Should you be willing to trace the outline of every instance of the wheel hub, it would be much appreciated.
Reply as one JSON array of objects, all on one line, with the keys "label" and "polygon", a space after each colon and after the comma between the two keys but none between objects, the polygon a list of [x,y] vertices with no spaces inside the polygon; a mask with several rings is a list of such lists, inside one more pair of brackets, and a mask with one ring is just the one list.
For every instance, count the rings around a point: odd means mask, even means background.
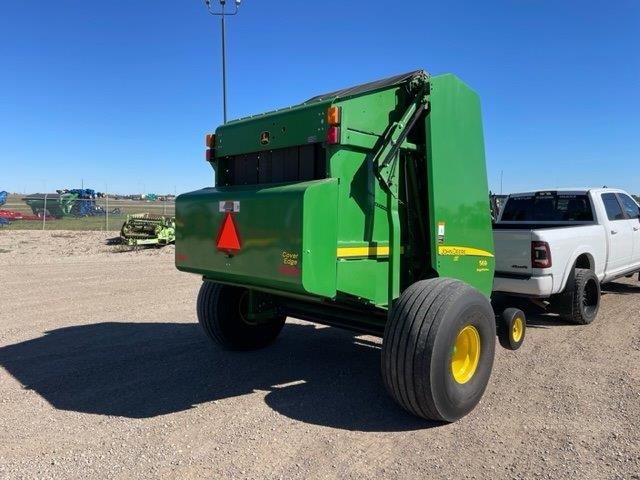
[{"label": "wheel hub", "polygon": [[514,320],[512,330],[512,338],[514,342],[519,342],[522,338],[523,333],[524,329],[524,325],[522,319],[523,318],[517,317]]},{"label": "wheel hub", "polygon": [[473,325],[467,325],[459,332],[453,348],[451,363],[451,369],[454,379],[461,384],[467,383],[474,375],[478,365],[480,356],[480,336],[478,330]]}]

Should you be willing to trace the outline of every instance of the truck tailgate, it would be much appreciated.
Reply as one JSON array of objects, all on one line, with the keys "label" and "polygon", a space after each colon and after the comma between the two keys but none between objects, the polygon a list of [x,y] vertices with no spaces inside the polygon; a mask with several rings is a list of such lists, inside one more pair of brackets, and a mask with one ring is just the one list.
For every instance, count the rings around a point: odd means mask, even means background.
[{"label": "truck tailgate", "polygon": [[532,273],[531,259],[531,248],[532,234],[530,230],[515,230],[501,229],[493,231],[496,257],[496,273],[503,273],[529,275]]}]

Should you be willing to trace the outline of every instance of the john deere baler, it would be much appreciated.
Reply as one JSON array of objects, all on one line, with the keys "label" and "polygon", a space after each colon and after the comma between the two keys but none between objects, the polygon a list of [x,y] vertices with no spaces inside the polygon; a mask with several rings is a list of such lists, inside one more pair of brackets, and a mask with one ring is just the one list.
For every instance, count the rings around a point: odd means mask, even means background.
[{"label": "john deere baler", "polygon": [[494,267],[491,225],[479,96],[452,74],[431,77],[423,71],[417,71],[315,97],[297,106],[229,122],[207,137],[207,159],[215,171],[215,187],[179,195],[176,206],[176,268],[204,276],[198,302],[198,318],[208,335],[226,348],[243,349],[265,346],[276,338],[287,315],[383,336],[383,379],[391,395],[407,410],[424,417],[451,421],[469,412],[481,398],[492,368],[496,324],[489,302]]}]

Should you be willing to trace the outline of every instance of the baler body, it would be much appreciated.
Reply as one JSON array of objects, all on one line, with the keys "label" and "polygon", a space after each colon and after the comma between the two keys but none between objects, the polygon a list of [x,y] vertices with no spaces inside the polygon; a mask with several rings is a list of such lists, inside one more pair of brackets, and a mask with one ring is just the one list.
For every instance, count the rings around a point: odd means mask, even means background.
[{"label": "baler body", "polygon": [[[201,275],[206,279],[274,294],[297,316],[377,332],[384,326],[388,306],[407,287],[418,280],[439,276],[459,279],[490,295],[494,269],[492,233],[479,96],[452,74],[430,77],[419,71],[313,98],[300,105],[231,122],[217,128],[209,159],[215,171],[215,186],[180,195],[176,204],[176,268]],[[420,78],[424,109],[415,110],[410,127],[405,120],[416,98],[415,79]],[[228,248],[219,243],[229,220],[239,248]],[[380,161],[385,148],[392,149],[391,164]],[[398,128],[406,130],[403,136],[393,137]]]}]

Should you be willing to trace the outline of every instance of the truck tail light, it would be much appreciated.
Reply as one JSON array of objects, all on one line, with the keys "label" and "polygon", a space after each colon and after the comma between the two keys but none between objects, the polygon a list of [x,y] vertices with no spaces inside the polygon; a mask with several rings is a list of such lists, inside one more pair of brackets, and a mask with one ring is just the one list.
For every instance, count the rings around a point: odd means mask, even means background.
[{"label": "truck tail light", "polygon": [[340,127],[338,126],[330,126],[327,131],[326,143],[329,145],[339,144],[340,142]]},{"label": "truck tail light", "polygon": [[532,268],[550,268],[552,265],[552,260],[550,248],[548,242],[538,241],[531,241],[531,258]]}]

